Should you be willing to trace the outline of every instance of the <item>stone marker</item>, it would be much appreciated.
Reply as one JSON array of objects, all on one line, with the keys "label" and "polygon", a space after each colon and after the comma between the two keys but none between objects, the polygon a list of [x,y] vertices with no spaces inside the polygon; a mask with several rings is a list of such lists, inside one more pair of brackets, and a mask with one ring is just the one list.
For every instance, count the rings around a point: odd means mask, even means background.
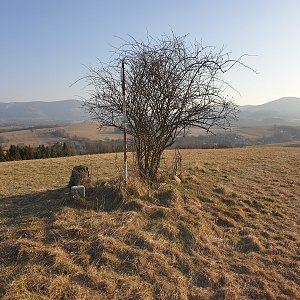
[{"label": "stone marker", "polygon": [[76,195],[80,196],[84,198],[85,196],[85,187],[82,185],[78,185],[80,186],[71,186],[71,196],[75,196]]},{"label": "stone marker", "polygon": [[68,186],[71,189],[72,186],[81,186],[81,185],[88,189],[89,185],[90,187],[91,181],[88,168],[87,166],[79,165],[80,166],[75,166],[72,171]]}]

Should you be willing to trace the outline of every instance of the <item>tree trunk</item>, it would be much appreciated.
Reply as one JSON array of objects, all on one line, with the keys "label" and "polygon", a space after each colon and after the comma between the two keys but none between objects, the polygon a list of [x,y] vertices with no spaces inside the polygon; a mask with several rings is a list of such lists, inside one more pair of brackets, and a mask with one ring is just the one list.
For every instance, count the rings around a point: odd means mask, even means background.
[{"label": "tree trunk", "polygon": [[150,143],[149,140],[146,144],[145,141],[136,141],[137,164],[138,170],[139,170],[139,174],[143,179],[151,181],[157,181],[157,175],[162,153],[164,149],[159,143],[160,142],[154,143],[156,142]]}]

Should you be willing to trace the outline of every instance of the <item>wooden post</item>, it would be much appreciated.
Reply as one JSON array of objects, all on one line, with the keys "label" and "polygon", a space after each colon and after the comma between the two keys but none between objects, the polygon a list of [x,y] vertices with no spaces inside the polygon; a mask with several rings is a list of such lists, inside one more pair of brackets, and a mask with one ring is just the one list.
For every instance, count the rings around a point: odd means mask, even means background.
[{"label": "wooden post", "polygon": [[123,120],[124,138],[124,179],[125,187],[127,184],[128,177],[127,170],[127,138],[126,125],[127,121],[126,114],[125,92],[125,61],[123,58],[122,63],[122,87],[123,105]]}]

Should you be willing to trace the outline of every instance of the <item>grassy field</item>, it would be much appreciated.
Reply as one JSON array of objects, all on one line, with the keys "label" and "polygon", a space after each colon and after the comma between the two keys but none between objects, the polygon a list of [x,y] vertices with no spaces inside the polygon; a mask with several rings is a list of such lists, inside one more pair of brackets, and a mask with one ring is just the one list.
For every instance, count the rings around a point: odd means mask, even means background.
[{"label": "grassy field", "polygon": [[[114,188],[114,183],[103,184],[119,174],[122,159],[112,154],[0,163],[0,298],[5,299],[161,299],[261,300],[265,299],[288,300],[300,299],[300,148],[284,147],[213,150],[182,150],[182,184],[178,185],[172,182],[151,187],[134,179],[130,181],[126,200]],[[79,164],[90,166],[93,181],[98,181],[97,188],[89,191],[88,200],[70,199],[66,188],[72,167]],[[164,154],[162,169],[169,169],[173,158],[173,152],[169,151]],[[119,198],[118,207],[105,211],[99,209]],[[97,199],[97,209],[92,208]]]}]

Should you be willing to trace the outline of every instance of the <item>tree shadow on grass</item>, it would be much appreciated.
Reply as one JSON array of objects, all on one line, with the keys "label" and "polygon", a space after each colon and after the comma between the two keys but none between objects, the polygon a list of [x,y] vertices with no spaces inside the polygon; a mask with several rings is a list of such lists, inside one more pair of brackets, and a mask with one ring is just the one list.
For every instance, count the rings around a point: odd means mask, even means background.
[{"label": "tree shadow on grass", "polygon": [[5,291],[10,289],[9,285],[13,282],[32,275],[27,269],[32,265],[38,265],[39,269],[48,272],[54,268],[56,259],[60,259],[60,255],[65,255],[66,259],[69,258],[67,254],[55,250],[57,246],[55,232],[55,223],[57,216],[70,202],[69,190],[66,188],[59,189],[22,195],[0,198],[0,299],[5,293]]},{"label": "tree shadow on grass", "polygon": [[106,198],[106,200],[113,200],[117,195],[115,190],[109,187],[102,186],[100,190],[96,189],[88,190],[86,199],[82,198],[70,198],[69,189],[65,188],[9,197],[4,197],[0,198],[0,299],[9,288],[10,284],[16,280],[22,280],[30,275],[30,266],[35,265],[42,270],[56,274],[65,274],[67,267],[57,271],[57,267],[56,263],[63,264],[64,259],[71,267],[78,268],[70,257],[69,252],[78,252],[78,245],[86,241],[89,235],[85,235],[85,228],[82,228],[80,224],[77,225],[77,216],[78,210],[94,210],[95,203],[95,199],[100,198]]},{"label": "tree shadow on grass", "polygon": [[56,219],[56,214],[66,206],[77,209],[103,211],[111,211],[117,209],[122,202],[122,198],[118,190],[112,187],[107,187],[102,184],[101,187],[87,189],[87,198],[70,198],[69,188],[63,188],[28,194],[0,198],[0,242],[8,238],[33,238],[42,229],[45,233],[50,230]]},{"label": "tree shadow on grass", "polygon": [[[47,224],[51,223],[51,220],[58,211],[61,210],[66,203],[69,197],[68,189],[64,188],[42,192],[8,197],[0,197],[0,241],[4,239],[8,236],[14,238],[16,233],[19,232],[18,237],[26,237],[26,229],[30,227],[35,222],[41,221]],[[24,231],[24,236],[22,236],[22,231]]]}]

